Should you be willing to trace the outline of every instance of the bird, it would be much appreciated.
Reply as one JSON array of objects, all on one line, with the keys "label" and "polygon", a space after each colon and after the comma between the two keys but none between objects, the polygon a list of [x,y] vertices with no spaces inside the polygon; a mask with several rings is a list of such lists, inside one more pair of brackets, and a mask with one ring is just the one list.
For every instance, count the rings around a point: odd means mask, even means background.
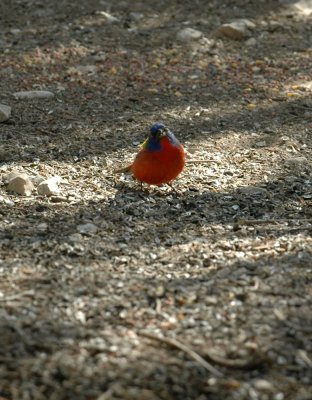
[{"label": "bird", "polygon": [[136,179],[142,183],[146,183],[150,185],[154,185],[171,184],[183,170],[185,165],[185,154],[183,145],[178,140],[172,132],[162,123],[155,123],[150,129],[149,137],[141,144],[141,148],[134,160],[133,163],[114,172],[130,172]]}]

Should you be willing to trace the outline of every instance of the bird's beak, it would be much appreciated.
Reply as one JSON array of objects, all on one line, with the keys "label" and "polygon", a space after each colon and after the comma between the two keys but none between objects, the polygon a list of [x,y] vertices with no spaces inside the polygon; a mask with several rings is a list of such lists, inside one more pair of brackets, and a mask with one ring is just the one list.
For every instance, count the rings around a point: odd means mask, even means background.
[{"label": "bird's beak", "polygon": [[164,127],[160,129],[159,132],[159,138],[161,138],[167,135],[167,134],[169,130],[167,127]]}]

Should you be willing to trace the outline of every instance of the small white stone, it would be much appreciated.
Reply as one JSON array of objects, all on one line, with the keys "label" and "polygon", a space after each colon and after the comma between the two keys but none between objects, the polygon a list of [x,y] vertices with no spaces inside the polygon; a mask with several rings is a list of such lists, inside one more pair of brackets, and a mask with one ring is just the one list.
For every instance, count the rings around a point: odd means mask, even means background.
[{"label": "small white stone", "polygon": [[69,68],[68,72],[72,74],[74,73],[84,75],[92,75],[96,74],[97,70],[97,69],[96,65],[91,65],[79,65],[78,66]]},{"label": "small white stone", "polygon": [[187,42],[199,40],[203,35],[203,34],[201,31],[193,29],[194,28],[184,28],[177,33],[177,39],[184,42]]},{"label": "small white stone", "polygon": [[268,146],[267,145],[266,141],[261,141],[256,143],[255,142],[255,147],[260,148]]},{"label": "small white stone", "polygon": [[280,28],[284,27],[283,26],[282,24],[277,21],[269,21],[268,28],[268,29],[270,32],[274,32]]},{"label": "small white stone", "polygon": [[301,87],[304,89],[308,90],[312,90],[312,81],[308,81],[307,82],[303,82],[300,84],[300,88]]},{"label": "small white stone", "polygon": [[132,20],[137,22],[138,21],[144,18],[144,14],[143,13],[135,12],[130,12],[129,16]]},{"label": "small white stone", "polygon": [[2,203],[6,205],[11,207],[12,206],[15,204],[13,201],[2,196],[0,196],[0,203]]},{"label": "small white stone", "polygon": [[17,28],[12,28],[11,30],[10,28],[10,33],[13,35],[17,35],[21,33],[21,30]]},{"label": "small white stone", "polygon": [[78,232],[84,235],[90,235],[94,234],[98,231],[98,227],[95,224],[91,223],[85,223],[87,224],[82,224],[77,226],[77,228]]},{"label": "small white stone", "polygon": [[46,99],[52,98],[55,96],[53,92],[42,90],[35,90],[31,91],[24,91],[16,92],[12,95],[17,99],[37,99],[35,98]]},{"label": "small white stone", "polygon": [[31,181],[27,175],[27,174],[23,173],[19,173],[19,174],[14,176],[13,178],[9,180],[8,186],[8,190],[25,196],[30,196],[32,191],[34,187]]},{"label": "small white stone", "polygon": [[261,68],[257,66],[254,66],[251,68],[253,73],[258,74],[261,70]]},{"label": "small white stone", "polygon": [[253,385],[256,390],[263,391],[273,391],[274,389],[274,387],[272,383],[264,379],[257,379],[254,383]]},{"label": "small white stone", "polygon": [[248,29],[252,30],[256,28],[256,24],[253,22],[247,19],[239,19],[235,21],[235,22],[244,24]]},{"label": "small white stone", "polygon": [[37,225],[37,227],[38,231],[43,232],[45,232],[48,228],[48,224],[44,222],[43,222]]},{"label": "small white stone", "polygon": [[3,104],[0,104],[0,122],[3,122],[9,119],[11,115],[11,107]]},{"label": "small white stone", "polygon": [[107,22],[110,23],[114,23],[119,22],[119,19],[108,13],[103,11],[99,11],[96,13],[105,17]]},{"label": "small white stone", "polygon": [[85,324],[86,322],[86,315],[83,311],[79,310],[75,313],[75,317],[80,323]]},{"label": "small white stone", "polygon": [[257,44],[257,40],[254,38],[248,38],[250,39],[246,40],[245,45],[246,43],[246,46],[252,47],[256,45]]},{"label": "small white stone", "polygon": [[59,181],[60,177],[51,177],[46,180],[42,181],[38,186],[37,188],[38,194],[48,196],[50,196],[58,194],[60,191],[60,190],[57,184]]},{"label": "small white stone", "polygon": [[86,65],[81,65],[77,66],[78,71],[84,74],[95,74],[97,72],[97,68],[96,65],[90,64]]},{"label": "small white stone", "polygon": [[80,242],[82,239],[82,235],[79,233],[76,233],[72,234],[68,236],[68,240],[73,243],[78,242]]}]

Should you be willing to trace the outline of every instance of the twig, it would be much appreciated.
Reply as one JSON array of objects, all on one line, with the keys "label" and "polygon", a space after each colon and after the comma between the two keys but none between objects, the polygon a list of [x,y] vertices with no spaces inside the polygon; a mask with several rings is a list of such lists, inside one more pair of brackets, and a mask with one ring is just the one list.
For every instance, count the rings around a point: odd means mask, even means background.
[{"label": "twig", "polygon": [[34,104],[32,104],[32,107],[40,111],[41,112],[46,112],[48,111],[39,107]]},{"label": "twig", "polygon": [[180,342],[175,339],[169,338],[163,336],[159,336],[152,333],[141,331],[137,333],[139,334],[138,335],[167,344],[168,345],[176,348],[186,353],[187,354],[196,361],[203,367],[214,375],[218,377],[222,377],[224,376],[220,371],[215,368],[197,353],[188,347],[184,344]]},{"label": "twig", "polygon": [[113,173],[130,173],[131,167],[133,165],[128,165],[128,166],[120,168],[113,170]]},{"label": "twig", "polygon": [[203,164],[212,162],[216,162],[216,160],[213,160],[209,159],[207,160],[186,160],[186,165],[189,164]]},{"label": "twig", "polygon": [[265,359],[265,357],[260,354],[256,354],[255,358],[251,360],[242,360],[238,359],[234,360],[230,359],[226,359],[210,352],[205,351],[205,354],[208,359],[216,364],[229,368],[247,370],[256,369],[263,365],[266,362],[270,361],[269,359]]},{"label": "twig", "polygon": [[241,219],[237,219],[239,220],[235,221],[237,224],[242,225],[249,225],[266,224],[273,223],[275,224],[279,222],[277,221],[272,219],[268,220],[264,220],[256,219],[251,220]]},{"label": "twig", "polygon": [[270,231],[275,230],[282,232],[294,232],[300,230],[312,230],[312,226],[299,226],[297,227],[281,227],[280,229],[274,228],[266,228],[265,231]]},{"label": "twig", "polygon": [[[237,224],[242,225],[248,225],[267,224],[275,224],[290,223],[299,222],[312,223],[312,219],[300,219],[296,220],[292,219],[287,219],[279,221],[274,219],[263,220],[257,219],[250,220],[244,219],[238,219],[236,222]],[[297,227],[289,227],[292,229],[302,229],[301,225]],[[304,228],[307,229],[311,229],[309,228]]]},{"label": "twig", "polygon": [[13,295],[6,297],[0,297],[0,302],[4,302],[9,301],[16,300],[24,296],[30,295],[34,295],[34,290],[30,290],[22,292]]},{"label": "twig", "polygon": [[36,127],[36,130],[44,134],[48,135],[53,136],[53,133],[49,131],[39,127]]}]

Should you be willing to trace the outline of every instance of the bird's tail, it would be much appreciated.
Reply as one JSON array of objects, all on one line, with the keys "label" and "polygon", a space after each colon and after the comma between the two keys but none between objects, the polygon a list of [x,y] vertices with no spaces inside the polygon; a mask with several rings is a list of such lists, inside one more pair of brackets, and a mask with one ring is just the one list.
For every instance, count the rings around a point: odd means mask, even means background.
[{"label": "bird's tail", "polygon": [[131,164],[127,166],[122,168],[116,169],[115,168],[114,173],[118,174],[119,173],[130,173],[131,171],[132,164]]}]

